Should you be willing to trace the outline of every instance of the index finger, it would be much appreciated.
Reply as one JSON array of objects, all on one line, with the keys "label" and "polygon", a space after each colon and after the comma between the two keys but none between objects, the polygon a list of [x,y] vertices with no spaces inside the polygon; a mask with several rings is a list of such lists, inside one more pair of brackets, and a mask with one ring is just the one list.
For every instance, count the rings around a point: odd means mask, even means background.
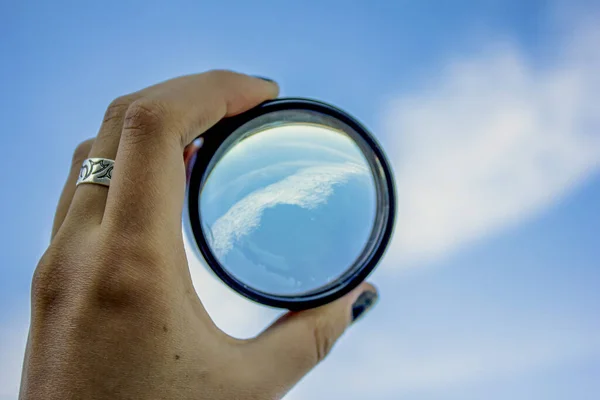
[{"label": "index finger", "polygon": [[213,71],[179,78],[171,81],[134,102],[129,108],[125,117],[102,225],[108,223],[125,232],[133,230],[179,234],[181,230],[181,216],[185,190],[185,168],[182,154],[186,145],[221,119],[241,113],[277,96],[278,88],[275,83],[228,71]]}]

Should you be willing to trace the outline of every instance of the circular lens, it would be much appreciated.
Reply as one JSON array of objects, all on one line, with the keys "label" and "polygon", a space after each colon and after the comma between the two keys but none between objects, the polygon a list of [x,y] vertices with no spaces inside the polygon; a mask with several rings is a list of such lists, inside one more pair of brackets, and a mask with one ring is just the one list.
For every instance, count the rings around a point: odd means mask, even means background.
[{"label": "circular lens", "polygon": [[259,291],[284,296],[299,295],[316,290],[333,282],[345,273],[359,257],[372,232],[376,211],[376,191],[369,165],[356,144],[344,133],[328,127],[292,122],[263,127],[240,140],[221,157],[207,178],[199,202],[202,227],[207,236],[209,246],[224,269],[236,279]]},{"label": "circular lens", "polygon": [[[211,155],[209,161],[199,153],[192,171],[188,201],[192,230],[202,254],[217,275],[239,292],[262,303],[298,308],[292,304],[314,302],[327,297],[331,299],[356,286],[377,263],[389,239],[393,217],[393,191],[389,169],[376,143],[359,125],[323,106],[286,108],[279,103],[279,107],[264,107],[253,115],[243,115],[215,129],[221,132],[206,132],[202,150]],[[222,139],[211,141],[213,135]]]}]

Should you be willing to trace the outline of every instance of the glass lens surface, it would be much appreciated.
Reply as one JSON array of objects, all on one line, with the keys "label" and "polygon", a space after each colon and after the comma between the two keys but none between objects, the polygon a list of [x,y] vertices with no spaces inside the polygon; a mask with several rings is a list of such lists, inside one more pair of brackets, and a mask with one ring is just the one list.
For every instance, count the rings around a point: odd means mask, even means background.
[{"label": "glass lens surface", "polygon": [[339,278],[354,265],[371,236],[376,217],[377,195],[373,174],[365,157],[354,141],[344,131],[306,122],[264,126],[238,141],[218,160],[207,177],[198,202],[202,228],[213,253],[225,271],[241,283],[261,292],[282,296],[296,296],[312,292],[329,284]]}]

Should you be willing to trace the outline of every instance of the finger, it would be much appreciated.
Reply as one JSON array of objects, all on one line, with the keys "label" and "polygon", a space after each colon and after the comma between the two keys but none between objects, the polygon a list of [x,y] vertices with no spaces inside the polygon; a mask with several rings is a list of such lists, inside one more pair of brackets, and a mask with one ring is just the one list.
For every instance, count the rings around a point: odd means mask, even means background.
[{"label": "finger", "polygon": [[[103,120],[97,136],[92,147],[89,152],[89,158],[106,158],[111,160],[115,160],[119,145],[124,122],[127,111],[132,103],[159,90],[176,82],[183,78],[176,78],[150,86],[139,91],[123,96],[117,98],[110,104],[105,112]],[[99,185],[88,184],[80,186],[74,195],[74,214],[80,213],[80,218],[74,218],[79,229],[84,222],[95,225],[99,225],[103,217],[109,188]]]},{"label": "finger", "polygon": [[58,203],[53,224],[51,239],[55,236],[62,225],[70,207],[75,191],[76,183],[82,164],[88,157],[94,141],[92,138],[79,144],[76,148],[73,155],[70,170]]},{"label": "finger", "polygon": [[[141,97],[141,91],[133,94],[118,98],[111,103],[107,109],[96,139],[89,152],[88,158],[105,158],[113,160],[116,158],[117,150],[119,145],[122,127],[126,112],[132,102]],[[83,223],[87,223],[97,225],[101,222],[104,212],[108,191],[108,187],[92,184],[85,184],[78,187],[73,196],[74,214],[80,214],[85,218],[76,218],[78,227]]]},{"label": "finger", "polygon": [[325,306],[297,313],[289,313],[277,321],[259,336],[246,344],[247,358],[252,364],[260,385],[266,388],[276,387],[279,393],[268,393],[273,398],[280,398],[288,391],[308,372],[327,356],[335,343],[349,325],[361,318],[376,302],[378,298],[377,290],[370,283],[363,283],[347,295]]},{"label": "finger", "polygon": [[277,96],[278,88],[276,84],[244,75],[225,71],[212,71],[207,73],[179,78],[134,102],[127,110],[106,207],[105,219],[122,232],[130,230],[179,235],[185,188],[184,148],[196,137],[224,117],[235,115],[256,106],[266,100]]}]

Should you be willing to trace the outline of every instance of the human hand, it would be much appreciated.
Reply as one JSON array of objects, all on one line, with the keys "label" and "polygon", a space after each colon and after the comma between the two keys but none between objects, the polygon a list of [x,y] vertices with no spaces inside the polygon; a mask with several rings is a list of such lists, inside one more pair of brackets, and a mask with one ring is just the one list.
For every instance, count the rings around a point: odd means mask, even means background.
[{"label": "human hand", "polygon": [[[254,339],[240,340],[228,336],[214,325],[193,288],[183,244],[181,221],[186,181],[183,152],[192,140],[222,118],[240,113],[278,95],[278,87],[274,83],[227,71],[212,71],[207,73],[176,78],[117,99],[108,108],[96,139],[84,142],[75,151],[72,168],[57,208],[51,243],[36,269],[32,286],[32,315],[21,386],[21,399],[275,399],[283,397],[287,391],[328,354],[334,343],[349,325],[374,303],[377,297],[374,287],[365,282],[345,296],[327,305],[307,311],[286,314]],[[115,160],[110,187],[91,184],[75,185],[82,161],[93,156]]]}]

